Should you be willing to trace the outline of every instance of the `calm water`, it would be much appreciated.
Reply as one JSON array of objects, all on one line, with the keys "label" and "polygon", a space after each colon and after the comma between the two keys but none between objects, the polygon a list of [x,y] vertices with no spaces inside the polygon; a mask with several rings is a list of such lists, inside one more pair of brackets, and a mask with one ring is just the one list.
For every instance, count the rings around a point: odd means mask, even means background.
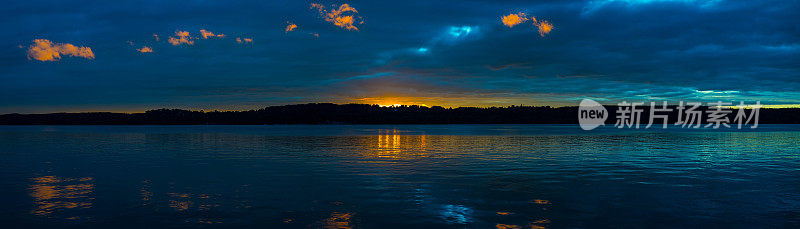
[{"label": "calm water", "polygon": [[417,227],[472,228],[703,228],[716,227],[799,228],[800,220],[800,125],[763,125],[755,131],[635,131],[606,128],[584,132],[575,125],[434,125],[422,126],[0,126],[0,223],[2,228],[152,228],[156,227],[303,228],[406,228]]}]

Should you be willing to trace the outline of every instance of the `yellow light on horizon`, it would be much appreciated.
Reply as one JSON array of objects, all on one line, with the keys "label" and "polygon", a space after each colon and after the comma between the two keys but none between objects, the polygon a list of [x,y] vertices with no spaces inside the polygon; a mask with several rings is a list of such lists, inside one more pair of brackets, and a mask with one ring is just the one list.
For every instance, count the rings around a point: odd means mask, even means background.
[{"label": "yellow light on horizon", "polygon": [[392,96],[380,97],[368,97],[353,99],[351,100],[358,103],[369,104],[375,104],[381,107],[399,107],[404,105],[407,106],[414,106],[412,105],[430,107],[425,103],[419,100],[428,100],[427,98],[421,97],[406,97],[400,96],[398,97]]},{"label": "yellow light on horizon", "polygon": [[407,106],[411,106],[415,105],[423,107],[428,107],[428,105],[424,104],[418,104],[414,103],[416,104],[377,104],[378,106],[383,107],[399,107],[404,105]]}]

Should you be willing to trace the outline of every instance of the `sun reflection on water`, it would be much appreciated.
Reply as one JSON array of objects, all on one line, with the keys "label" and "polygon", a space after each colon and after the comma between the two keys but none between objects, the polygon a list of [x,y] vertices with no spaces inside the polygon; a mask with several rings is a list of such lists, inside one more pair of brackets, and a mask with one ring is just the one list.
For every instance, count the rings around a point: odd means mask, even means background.
[{"label": "sun reflection on water", "polygon": [[189,209],[194,203],[190,198],[190,194],[186,193],[168,193],[167,195],[170,197],[169,202],[169,207],[179,212],[189,210]]},{"label": "sun reflection on water", "polygon": [[[413,225],[450,227],[515,228],[581,227],[569,220],[589,220],[589,218],[569,218],[564,211],[597,204],[601,201],[620,201],[615,188],[604,188],[578,195],[563,190],[576,187],[574,181],[586,181],[595,184],[626,184],[659,188],[659,195],[668,191],[729,184],[744,184],[774,175],[769,186],[796,180],[798,134],[794,132],[710,133],[655,133],[635,135],[502,135],[482,135],[471,126],[460,127],[459,132],[475,135],[439,135],[435,126],[409,130],[405,127],[368,126],[339,136],[267,136],[256,134],[149,134],[140,139],[133,137],[94,137],[100,146],[110,149],[74,156],[81,161],[56,161],[54,171],[74,172],[75,163],[85,163],[84,167],[103,166],[98,171],[115,171],[117,176],[131,174],[130,168],[144,168],[119,181],[64,173],[45,173],[52,176],[25,176],[15,188],[26,193],[16,201],[12,195],[3,203],[22,207],[10,217],[22,214],[43,222],[103,221],[115,217],[149,217],[175,226],[217,224],[232,228],[245,223],[270,223],[274,227],[351,228],[397,222],[410,229]],[[726,194],[738,201],[724,206],[759,207],[765,198],[781,190],[754,192],[761,186],[751,185]],[[659,196],[653,201],[635,195],[631,201],[644,202],[643,206],[662,207],[662,203],[678,196]],[[705,203],[706,197],[678,199],[678,203]],[[689,212],[719,212],[717,207],[702,206]],[[755,212],[770,208],[781,208],[780,204],[768,204],[746,212]],[[794,203],[791,195],[781,192],[781,204]],[[738,194],[745,188],[762,196],[752,199],[746,194]],[[491,127],[495,130],[516,134],[520,130]],[[47,140],[67,146],[48,132]],[[65,142],[81,141],[92,136],[80,134],[81,139]],[[687,210],[676,206],[665,206],[673,210]],[[130,166],[120,166],[119,161],[130,162]],[[108,143],[108,139],[123,140],[114,144]],[[44,152],[33,156],[48,158]],[[90,145],[78,149],[98,148]],[[85,158],[98,158],[100,163]]]},{"label": "sun reflection on water", "polygon": [[323,228],[330,229],[353,229],[352,221],[351,217],[352,218],[354,214],[352,213],[333,212],[328,218],[324,220]]},{"label": "sun reflection on water", "polygon": [[521,226],[517,225],[502,224],[499,223],[494,226],[498,229],[521,229]]},{"label": "sun reflection on water", "polygon": [[373,156],[381,158],[400,159],[410,159],[416,157],[423,156],[426,149],[427,141],[427,137],[424,135],[402,135],[396,128],[391,130],[380,130],[378,135],[374,136],[375,147],[369,153]]},{"label": "sun reflection on water", "polygon": [[149,180],[144,180],[142,183],[142,187],[140,191],[142,202],[143,205],[150,205],[152,200],[153,194],[151,190],[151,181]]},{"label": "sun reflection on water", "polygon": [[[95,189],[93,177],[69,178],[65,178],[53,176],[44,176],[31,179],[33,183],[29,188],[30,194],[34,200],[34,208],[30,214],[41,216],[52,217],[56,213],[64,212],[69,209],[86,209],[92,207],[94,189]],[[76,216],[63,217],[70,220],[81,218]]]}]

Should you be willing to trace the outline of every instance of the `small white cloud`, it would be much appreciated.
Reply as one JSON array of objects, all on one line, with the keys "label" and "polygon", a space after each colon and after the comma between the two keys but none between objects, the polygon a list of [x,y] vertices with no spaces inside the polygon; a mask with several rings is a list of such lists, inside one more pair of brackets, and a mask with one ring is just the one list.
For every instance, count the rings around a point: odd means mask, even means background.
[{"label": "small white cloud", "polygon": [[473,28],[470,26],[459,26],[461,27],[455,26],[453,26],[449,28],[449,32],[448,33],[454,38],[458,38],[463,37],[468,35],[472,32]]}]

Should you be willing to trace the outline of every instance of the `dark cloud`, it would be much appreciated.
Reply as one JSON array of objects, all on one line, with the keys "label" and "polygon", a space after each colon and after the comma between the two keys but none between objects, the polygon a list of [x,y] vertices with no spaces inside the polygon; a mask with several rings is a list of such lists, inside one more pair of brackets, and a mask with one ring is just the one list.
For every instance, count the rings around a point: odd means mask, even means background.
[{"label": "dark cloud", "polygon": [[[0,47],[7,51],[0,55],[0,112],[43,112],[73,110],[140,110],[162,106],[211,109],[253,108],[268,105],[307,102],[357,102],[359,98],[389,97],[434,98],[426,101],[468,105],[549,104],[570,106],[586,96],[607,101],[659,99],[712,101],[716,99],[755,100],[775,104],[800,103],[800,41],[800,2],[780,0],[756,1],[703,0],[693,1],[468,1],[384,1],[314,2],[326,5],[346,3],[355,8],[364,23],[357,25],[358,31],[341,29],[320,18],[318,10],[308,9],[311,2],[295,1],[144,1],[79,1],[28,1],[8,2],[0,11]],[[26,50],[36,38],[63,41],[92,48],[96,59],[66,58],[56,62],[28,61]],[[536,27],[527,23],[508,28],[501,23],[500,16],[521,12],[552,23],[555,28],[543,38]],[[178,30],[200,37],[200,29],[226,34],[226,39],[195,39],[192,46],[171,46],[166,40]],[[158,51],[144,55],[132,50],[126,40]],[[302,26],[302,32],[285,33],[286,21]],[[236,37],[255,39],[251,44],[237,44]]]}]

